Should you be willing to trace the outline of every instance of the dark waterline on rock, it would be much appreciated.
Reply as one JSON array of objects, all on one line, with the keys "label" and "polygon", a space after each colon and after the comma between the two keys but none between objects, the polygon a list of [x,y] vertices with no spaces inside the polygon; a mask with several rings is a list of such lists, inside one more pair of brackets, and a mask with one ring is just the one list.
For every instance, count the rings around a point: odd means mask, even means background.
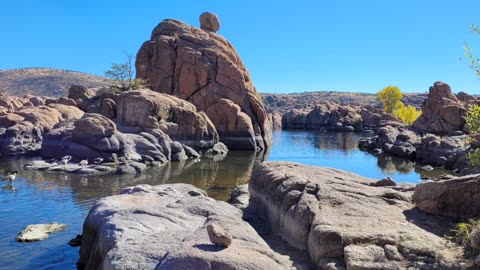
[{"label": "dark waterline on rock", "polygon": [[[78,248],[68,247],[68,241],[81,233],[83,222],[93,202],[100,198],[118,193],[122,189],[129,186],[141,184],[155,185],[180,182],[192,184],[207,191],[210,196],[220,200],[227,200],[234,187],[248,182],[251,172],[262,160],[262,155],[247,151],[231,151],[223,161],[203,160],[199,162],[190,161],[179,163],[170,163],[163,167],[148,169],[144,174],[136,176],[83,176],[60,173],[52,173],[29,171],[23,169],[28,159],[0,159],[0,170],[3,174],[8,169],[17,169],[20,175],[14,184],[15,190],[7,189],[3,183],[0,193],[0,218],[2,226],[0,233],[0,269],[76,269],[75,264],[78,258]],[[386,156],[378,158],[367,153],[359,151],[357,144],[362,134],[312,131],[284,131],[274,133],[274,146],[267,156],[267,160],[285,160],[346,170],[372,178],[378,179],[389,176],[400,182],[416,183],[420,181],[420,174],[415,168],[415,164],[407,160]],[[17,243],[14,238],[26,225],[38,223],[49,223],[54,221],[69,225],[65,231],[51,234],[47,240],[31,243]],[[436,170],[428,173],[434,176],[445,172]]]}]

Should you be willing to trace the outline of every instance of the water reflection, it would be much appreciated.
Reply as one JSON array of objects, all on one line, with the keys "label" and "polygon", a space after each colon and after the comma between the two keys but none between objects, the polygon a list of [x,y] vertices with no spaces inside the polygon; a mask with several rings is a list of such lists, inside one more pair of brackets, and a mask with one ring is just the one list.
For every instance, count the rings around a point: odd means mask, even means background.
[{"label": "water reflection", "polygon": [[[8,170],[18,170],[18,179],[14,183],[14,189],[4,188],[0,189],[0,219],[2,226],[0,233],[0,257],[2,261],[0,269],[74,269],[79,249],[68,247],[68,241],[82,231],[82,224],[93,202],[100,198],[119,193],[121,189],[132,185],[145,184],[155,185],[167,183],[189,183],[207,191],[210,196],[220,200],[227,200],[234,187],[248,182],[252,171],[258,166],[264,157],[262,153],[255,153],[248,151],[231,151],[224,160],[203,160],[199,162],[189,161],[168,164],[162,167],[147,169],[142,175],[130,176],[107,175],[103,176],[84,176],[67,174],[60,172],[47,172],[24,170],[24,166],[29,160],[21,158],[13,159],[0,158],[0,174]],[[379,179],[389,176],[399,182],[420,182],[420,174],[427,175],[441,174],[437,170],[430,172],[423,171],[410,161],[389,156],[376,157],[357,149],[357,143],[363,134],[313,131],[285,131],[274,133],[274,144],[270,152],[264,156],[269,160],[283,160],[336,168],[350,171],[370,178]],[[52,234],[47,240],[31,244],[17,243],[15,237],[27,224],[48,223],[53,221],[68,224],[66,232]]]},{"label": "water reflection", "polygon": [[377,166],[384,172],[389,173],[395,173],[397,172],[405,174],[411,173],[415,168],[415,162],[412,161],[407,159],[389,155],[383,155],[378,156]]},{"label": "water reflection", "polygon": [[322,132],[325,134],[320,133],[316,136],[314,141],[313,146],[322,150],[342,150],[346,153],[357,150],[358,148],[358,134],[351,132]]}]

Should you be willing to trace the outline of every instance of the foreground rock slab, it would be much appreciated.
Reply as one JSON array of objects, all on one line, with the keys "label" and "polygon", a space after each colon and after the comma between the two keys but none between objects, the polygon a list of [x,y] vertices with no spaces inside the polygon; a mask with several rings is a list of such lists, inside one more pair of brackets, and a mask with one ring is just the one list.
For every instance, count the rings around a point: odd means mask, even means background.
[{"label": "foreground rock slab", "polygon": [[319,269],[467,269],[468,263],[462,262],[462,249],[433,232],[440,234],[441,225],[444,220],[423,213],[415,209],[411,199],[411,188],[401,187],[371,187],[372,180],[345,171],[286,162],[268,162],[262,164],[253,174],[249,183],[250,197],[249,209],[256,210],[258,217],[265,217],[272,230],[292,246],[309,254],[312,263]]},{"label": "foreground rock slab", "polygon": [[[80,269],[238,269],[291,269],[291,263],[288,258],[273,252],[249,224],[242,220],[241,211],[225,202],[220,202],[206,196],[204,191],[187,184],[171,184],[157,186],[141,185],[125,189],[121,195],[111,196],[100,200],[94,205],[85,221],[80,252],[80,258],[76,266]],[[211,224],[220,225],[232,238],[228,248],[212,244],[207,233],[207,227]]]},{"label": "foreground rock slab", "polygon": [[48,234],[59,231],[62,231],[66,229],[67,225],[54,222],[53,223],[47,224],[37,224],[29,225],[21,232],[17,235],[16,240],[19,242],[33,242],[43,240],[48,238]]},{"label": "foreground rock slab", "polygon": [[413,198],[418,208],[425,212],[438,215],[443,215],[458,218],[476,218],[480,217],[480,174],[473,175],[438,181],[432,181],[420,184],[416,188]]}]

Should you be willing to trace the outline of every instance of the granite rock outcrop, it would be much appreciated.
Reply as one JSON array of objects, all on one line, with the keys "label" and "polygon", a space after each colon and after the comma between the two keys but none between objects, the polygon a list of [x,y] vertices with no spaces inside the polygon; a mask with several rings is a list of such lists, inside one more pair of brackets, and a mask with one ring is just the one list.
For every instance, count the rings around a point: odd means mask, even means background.
[{"label": "granite rock outcrop", "polygon": [[144,42],[136,56],[136,64],[137,78],[145,79],[151,89],[187,100],[196,106],[199,111],[204,111],[216,128],[221,142],[225,143],[230,149],[267,149],[271,144],[271,132],[272,126],[263,106],[262,100],[252,82],[251,76],[231,43],[221,36],[215,33],[220,28],[218,16],[205,12],[200,18],[202,30],[179,21],[168,19],[164,20],[153,29],[150,40]]}]

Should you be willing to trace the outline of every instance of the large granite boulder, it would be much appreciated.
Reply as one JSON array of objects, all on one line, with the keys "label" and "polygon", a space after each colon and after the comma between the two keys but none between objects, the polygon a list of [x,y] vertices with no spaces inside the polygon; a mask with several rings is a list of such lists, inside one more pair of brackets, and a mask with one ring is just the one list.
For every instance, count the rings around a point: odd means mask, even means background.
[{"label": "large granite boulder", "polygon": [[[270,248],[248,223],[242,220],[240,210],[226,203],[209,198],[204,191],[187,184],[172,184],[156,186],[142,185],[125,189],[121,195],[107,197],[97,201],[91,209],[84,223],[82,241],[80,249],[80,258],[77,264],[78,269],[245,269],[293,269],[288,258],[275,253]],[[213,244],[206,229],[213,225],[231,236],[231,243],[226,247]]]},{"label": "large granite boulder", "polygon": [[411,200],[412,188],[407,186],[385,187],[375,187],[370,185],[375,181],[347,172],[328,168],[310,166],[287,162],[268,162],[261,165],[253,174],[249,183],[250,197],[249,208],[256,211],[258,218],[265,217],[272,231],[295,248],[308,252],[312,263],[319,269],[465,269],[469,265],[462,262],[463,258],[461,249],[443,237],[441,228],[442,220],[416,210]]},{"label": "large granite boulder", "polygon": [[47,106],[45,105],[26,107],[0,116],[0,152],[5,155],[33,155],[40,151],[43,140],[43,136],[61,122],[78,119],[83,116],[83,112],[75,107],[58,104],[51,104]]},{"label": "large granite boulder", "polygon": [[445,180],[433,181],[422,183],[417,186],[413,195],[413,199],[420,210],[437,215],[443,215],[460,219],[475,218],[480,218],[480,175],[477,174]]},{"label": "large granite boulder", "polygon": [[164,163],[170,160],[175,161],[185,160],[191,158],[185,154],[185,146],[177,142],[172,141],[169,136],[159,129],[153,129],[149,132],[131,133],[124,133],[119,131],[115,123],[111,120],[100,114],[86,114],[80,119],[75,121],[71,121],[52,130],[45,136],[42,147],[42,157],[46,159],[59,158],[68,155],[72,156],[73,161],[87,160],[91,161],[98,158],[102,158],[106,161],[116,161],[116,158],[123,157],[128,157],[129,160],[141,161],[157,161]]},{"label": "large granite boulder", "polygon": [[117,131],[116,125],[110,119],[98,114],[84,114],[82,118],[74,121],[71,121],[52,130],[46,134],[43,142],[41,156],[46,159],[59,158],[68,155],[72,156],[73,161],[79,161],[84,159],[88,160],[92,160],[96,158],[102,158],[106,160],[112,160],[113,154],[117,155],[123,151],[127,140],[123,134]]},{"label": "large granite boulder", "polygon": [[417,143],[420,139],[416,133],[410,130],[403,128],[398,128],[390,126],[386,126],[380,128],[375,136],[371,137],[363,138],[359,141],[359,149],[369,150],[378,153],[384,152],[398,156],[412,159],[416,159],[416,147]]},{"label": "large granite boulder", "polygon": [[263,105],[262,100],[252,82],[251,77],[233,46],[224,38],[214,32],[219,26],[218,18],[209,14],[204,14],[201,19],[202,23],[202,29],[191,26],[177,20],[166,19],[156,26],[152,32],[151,39],[145,42],[137,53],[136,62],[137,77],[146,80],[151,88],[155,91],[177,96],[194,104],[199,111],[204,111],[216,127],[221,140],[231,149],[267,149],[271,143],[271,131],[272,127]]},{"label": "large granite boulder", "polygon": [[97,91],[95,89],[86,87],[82,85],[72,85],[69,89],[68,94],[68,98],[72,100],[77,104],[79,108],[86,112],[88,112],[90,106],[94,104],[95,103],[95,99],[97,99],[98,95]]},{"label": "large granite boulder", "polygon": [[104,106],[112,106],[115,102],[116,113],[116,123],[124,126],[139,127],[145,130],[160,129],[174,139],[197,149],[201,149],[210,148],[219,141],[218,135],[215,127],[210,119],[202,112],[198,112],[195,106],[190,103],[171,95],[164,94],[145,89],[124,92],[115,97],[116,102],[108,98],[104,103],[109,103]]},{"label": "large granite boulder", "polygon": [[[438,135],[460,135],[464,130],[465,122],[464,118],[467,110],[466,103],[459,99],[453,94],[449,85],[442,82],[435,82],[433,86],[430,87],[427,99],[423,102],[421,107],[422,111],[422,115],[414,122],[413,126],[418,132],[425,133],[432,133]],[[462,94],[461,99],[467,99]]]},{"label": "large granite boulder", "polygon": [[466,143],[467,139],[466,135],[454,136],[444,136],[442,137],[431,134],[427,134],[421,138],[421,140],[416,147],[416,160],[423,164],[444,166],[449,169],[459,169],[467,167],[467,163],[462,161],[464,160],[467,150],[467,145]]}]

